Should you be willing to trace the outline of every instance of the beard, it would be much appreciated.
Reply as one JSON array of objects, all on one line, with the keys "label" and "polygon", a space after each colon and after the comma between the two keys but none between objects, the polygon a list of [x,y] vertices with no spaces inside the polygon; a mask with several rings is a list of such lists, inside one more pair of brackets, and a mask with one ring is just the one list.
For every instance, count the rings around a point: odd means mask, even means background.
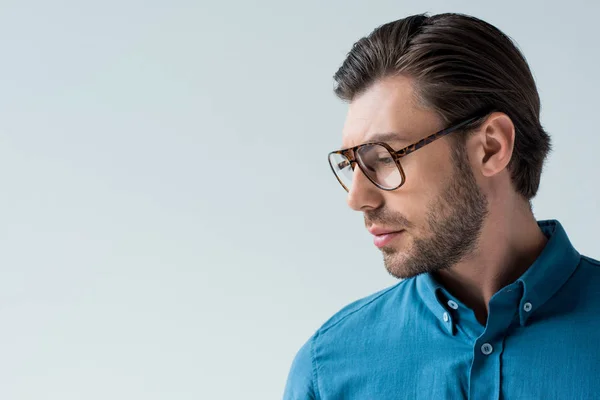
[{"label": "beard", "polygon": [[[390,275],[400,279],[410,278],[423,273],[431,273],[452,267],[466,258],[476,249],[483,225],[488,214],[488,201],[477,184],[467,158],[466,151],[457,145],[452,153],[452,159],[454,167],[454,175],[444,188],[440,196],[429,204],[426,219],[428,227],[428,237],[414,237],[412,246],[405,251],[400,251],[390,246],[382,247],[385,266]],[[395,217],[395,222],[404,222],[407,227],[412,226],[402,217]]]}]

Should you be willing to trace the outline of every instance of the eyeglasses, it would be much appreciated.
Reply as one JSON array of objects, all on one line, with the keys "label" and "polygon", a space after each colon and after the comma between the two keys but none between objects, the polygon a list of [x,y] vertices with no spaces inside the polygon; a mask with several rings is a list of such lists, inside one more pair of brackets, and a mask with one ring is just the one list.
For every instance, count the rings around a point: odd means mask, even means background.
[{"label": "eyeglasses", "polygon": [[338,181],[346,191],[350,190],[354,174],[355,165],[358,165],[363,174],[375,185],[380,189],[388,191],[394,190],[402,186],[406,180],[405,174],[400,163],[401,158],[427,145],[444,136],[462,128],[484,116],[480,114],[462,122],[433,134],[398,151],[394,151],[388,144],[381,142],[364,143],[354,147],[331,152],[328,156],[330,166]]}]

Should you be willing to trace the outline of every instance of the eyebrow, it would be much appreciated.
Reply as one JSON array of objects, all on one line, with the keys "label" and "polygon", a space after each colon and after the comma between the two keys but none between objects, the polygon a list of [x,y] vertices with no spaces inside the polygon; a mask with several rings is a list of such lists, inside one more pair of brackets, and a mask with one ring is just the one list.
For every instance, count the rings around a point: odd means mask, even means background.
[{"label": "eyebrow", "polygon": [[381,133],[376,133],[369,136],[366,141],[362,142],[361,144],[377,142],[386,142],[386,143],[390,142],[394,143],[405,142],[411,141],[405,136],[399,133],[395,132],[383,132]]},{"label": "eyebrow", "polygon": [[408,139],[404,136],[398,133],[394,132],[385,132],[383,133],[376,133],[370,136],[369,140],[370,142],[377,141],[407,141]]}]

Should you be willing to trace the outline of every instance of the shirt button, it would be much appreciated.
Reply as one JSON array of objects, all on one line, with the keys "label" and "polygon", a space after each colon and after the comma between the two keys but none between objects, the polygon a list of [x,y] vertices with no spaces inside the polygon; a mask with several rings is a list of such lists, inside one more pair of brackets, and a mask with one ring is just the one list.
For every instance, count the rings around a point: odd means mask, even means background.
[{"label": "shirt button", "polygon": [[444,312],[443,317],[444,322],[448,322],[449,320],[449,314],[446,312]]},{"label": "shirt button", "polygon": [[448,304],[449,307],[455,310],[458,309],[458,304],[452,300],[449,300],[447,304]]},{"label": "shirt button", "polygon": [[486,343],[481,346],[481,350],[484,355],[488,355],[492,353],[493,352],[493,348],[491,344],[487,343]]},{"label": "shirt button", "polygon": [[528,312],[531,311],[532,307],[532,304],[530,302],[526,302],[524,305],[524,311]]}]

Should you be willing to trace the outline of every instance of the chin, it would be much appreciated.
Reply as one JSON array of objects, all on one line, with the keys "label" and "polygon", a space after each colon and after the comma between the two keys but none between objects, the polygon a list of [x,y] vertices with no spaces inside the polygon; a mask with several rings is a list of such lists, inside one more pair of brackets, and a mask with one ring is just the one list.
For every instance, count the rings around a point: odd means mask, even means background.
[{"label": "chin", "polygon": [[415,273],[412,273],[408,267],[410,258],[409,254],[403,251],[392,250],[390,251],[384,251],[384,263],[385,267],[389,274],[397,278],[402,279],[410,278],[416,275]]}]

